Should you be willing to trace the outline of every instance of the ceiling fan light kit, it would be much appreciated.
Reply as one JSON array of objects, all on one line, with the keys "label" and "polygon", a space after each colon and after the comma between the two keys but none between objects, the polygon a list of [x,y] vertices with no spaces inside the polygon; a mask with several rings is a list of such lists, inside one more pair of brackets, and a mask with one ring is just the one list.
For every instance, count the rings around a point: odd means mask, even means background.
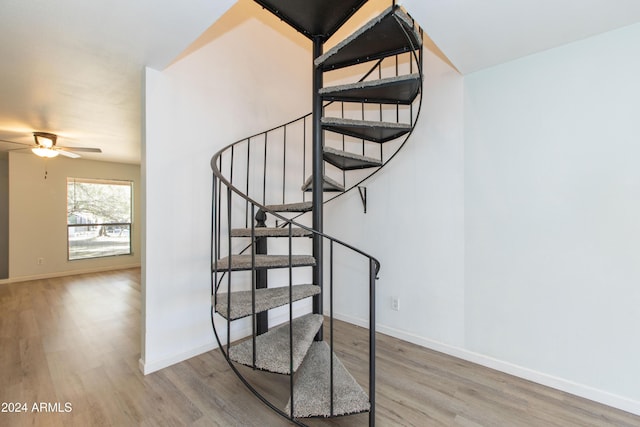
[{"label": "ceiling fan light kit", "polygon": [[39,157],[48,158],[52,158],[58,156],[59,152],[50,148],[42,147],[34,147],[30,150]]}]

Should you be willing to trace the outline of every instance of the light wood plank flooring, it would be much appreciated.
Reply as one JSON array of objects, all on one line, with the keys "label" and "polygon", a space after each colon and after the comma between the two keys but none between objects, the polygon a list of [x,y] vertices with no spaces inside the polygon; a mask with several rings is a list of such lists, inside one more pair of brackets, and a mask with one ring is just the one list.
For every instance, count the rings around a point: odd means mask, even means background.
[{"label": "light wood plank flooring", "polygon": [[[250,394],[229,369],[219,351],[202,355],[144,377],[138,370],[140,343],[140,271],[133,269],[120,271],[0,285],[0,402],[27,403],[27,413],[0,413],[0,426],[290,426]],[[522,380],[385,336],[380,335],[378,341],[378,411],[377,426],[640,426],[639,417]],[[359,381],[366,385],[366,335],[363,329],[336,321],[336,346],[341,359]],[[288,377],[244,370],[257,381],[259,387],[285,403],[288,383]],[[310,420],[310,426],[367,426],[367,415],[357,415],[333,420]],[[49,403],[51,412],[33,412],[33,403]],[[67,401],[72,405],[70,412],[64,412]]]}]

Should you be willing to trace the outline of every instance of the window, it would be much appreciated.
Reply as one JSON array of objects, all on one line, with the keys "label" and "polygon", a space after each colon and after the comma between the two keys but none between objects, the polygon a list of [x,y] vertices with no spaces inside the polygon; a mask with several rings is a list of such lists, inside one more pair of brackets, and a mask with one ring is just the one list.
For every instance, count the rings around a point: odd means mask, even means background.
[{"label": "window", "polygon": [[131,254],[132,191],[132,181],[79,179],[75,178],[67,178],[67,217],[68,239],[68,259],[73,260]]}]

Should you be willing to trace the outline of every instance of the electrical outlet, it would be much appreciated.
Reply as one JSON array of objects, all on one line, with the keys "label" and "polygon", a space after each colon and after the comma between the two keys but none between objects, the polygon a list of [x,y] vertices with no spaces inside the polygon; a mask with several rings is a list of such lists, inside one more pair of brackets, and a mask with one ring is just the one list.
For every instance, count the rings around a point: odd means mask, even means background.
[{"label": "electrical outlet", "polygon": [[392,297],[391,302],[391,306],[392,310],[397,311],[399,311],[399,297]]},{"label": "electrical outlet", "polygon": [[44,264],[44,258],[40,257],[38,258],[37,259],[37,265],[41,265]]}]

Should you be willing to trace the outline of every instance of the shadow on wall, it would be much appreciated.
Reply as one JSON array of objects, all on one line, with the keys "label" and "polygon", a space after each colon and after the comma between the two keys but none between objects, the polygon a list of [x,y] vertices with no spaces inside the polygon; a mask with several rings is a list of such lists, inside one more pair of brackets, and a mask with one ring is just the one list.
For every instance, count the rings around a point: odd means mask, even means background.
[{"label": "shadow on wall", "polygon": [[310,43],[304,36],[300,35],[286,25],[282,25],[279,19],[270,13],[265,13],[259,5],[252,0],[238,0],[236,4],[229,9],[220,19],[215,22],[183,52],[168,66],[170,66],[210,43],[226,33],[227,33],[251,19],[256,19],[260,21],[285,37],[289,37],[292,34],[299,35],[293,39],[297,44],[306,49],[310,48]]}]

